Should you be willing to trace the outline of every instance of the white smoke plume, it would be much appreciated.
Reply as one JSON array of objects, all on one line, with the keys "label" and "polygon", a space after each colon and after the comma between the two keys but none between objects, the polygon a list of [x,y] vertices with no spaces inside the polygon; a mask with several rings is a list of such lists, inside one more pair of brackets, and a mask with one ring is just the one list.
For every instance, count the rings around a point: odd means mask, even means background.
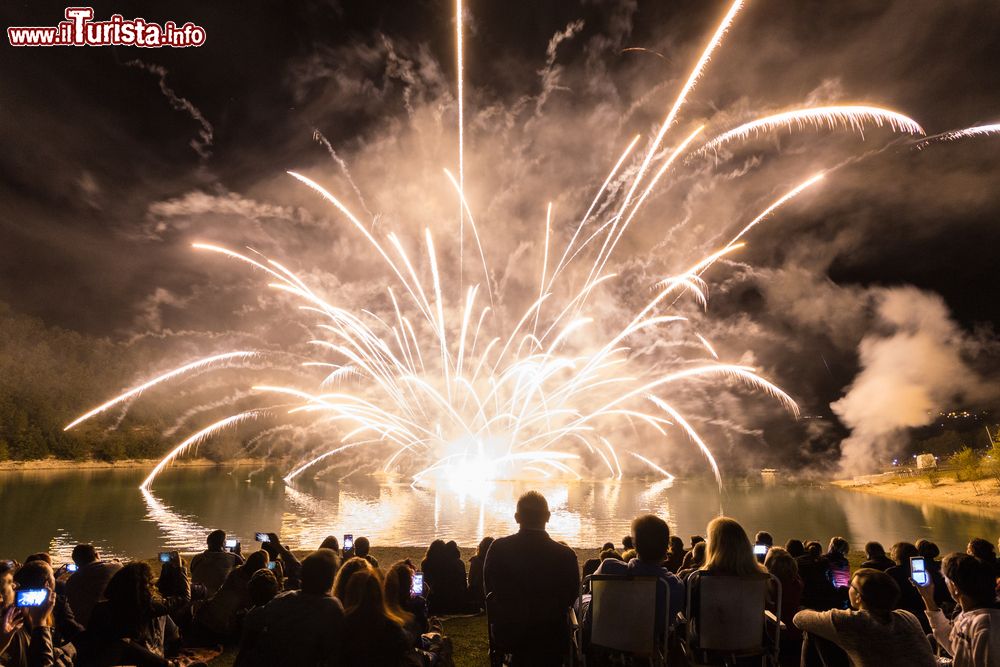
[{"label": "white smoke plume", "polygon": [[862,369],[841,399],[830,405],[834,412],[852,432],[842,443],[841,467],[846,474],[872,471],[891,457],[903,443],[907,429],[930,424],[941,410],[954,404],[955,400],[981,400],[989,395],[990,390],[964,357],[973,347],[950,317],[947,307],[941,297],[910,287],[881,290],[877,297],[877,315],[883,331],[865,336],[858,347]]}]

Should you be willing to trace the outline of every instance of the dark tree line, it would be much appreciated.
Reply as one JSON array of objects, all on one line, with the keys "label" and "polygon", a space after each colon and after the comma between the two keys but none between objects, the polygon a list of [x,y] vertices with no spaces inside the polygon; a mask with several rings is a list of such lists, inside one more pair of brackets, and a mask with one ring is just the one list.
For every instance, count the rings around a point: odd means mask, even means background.
[{"label": "dark tree line", "polygon": [[138,405],[113,429],[121,413],[112,413],[103,419],[70,432],[63,431],[63,427],[82,411],[103,400],[133,380],[139,365],[135,356],[126,346],[74,332],[47,326],[37,319],[14,313],[7,305],[0,303],[0,459],[30,460],[51,457],[66,459],[98,458],[108,460],[152,457],[162,452],[166,445],[160,435],[163,420],[155,412],[155,406]]}]

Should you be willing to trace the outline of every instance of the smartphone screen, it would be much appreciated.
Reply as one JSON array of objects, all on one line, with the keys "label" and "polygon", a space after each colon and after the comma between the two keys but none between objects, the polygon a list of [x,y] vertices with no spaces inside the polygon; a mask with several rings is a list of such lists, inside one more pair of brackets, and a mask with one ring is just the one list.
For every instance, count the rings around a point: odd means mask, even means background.
[{"label": "smartphone screen", "polygon": [[764,557],[767,553],[769,548],[765,545],[761,544],[755,544],[753,548],[754,555],[760,558]]},{"label": "smartphone screen", "polygon": [[75,572],[78,570],[78,566],[74,563],[70,563],[66,565],[66,570],[69,572]]},{"label": "smartphone screen", "polygon": [[837,566],[831,567],[832,573],[832,582],[835,587],[841,588],[845,588],[849,587],[851,578],[849,564],[841,567]]},{"label": "smartphone screen", "polygon": [[25,589],[16,591],[16,607],[35,607],[43,605],[46,601],[48,597],[48,590],[44,589]]},{"label": "smartphone screen", "polygon": [[267,567],[270,570],[275,570],[276,568],[277,562],[275,561],[269,561]]},{"label": "smartphone screen", "polygon": [[343,551],[353,551],[353,534],[345,534],[343,540]]},{"label": "smartphone screen", "polygon": [[412,576],[411,587],[410,592],[411,596],[422,596],[424,587],[423,582],[423,572],[415,572]]},{"label": "smartphone screen", "polygon": [[928,572],[926,570],[926,566],[924,558],[920,557],[911,557],[910,562],[911,577],[919,586],[927,586],[930,580]]},{"label": "smartphone screen", "polygon": [[266,543],[270,541],[268,534],[264,532],[256,532],[255,539],[257,542]]},{"label": "smartphone screen", "polygon": [[236,548],[238,544],[238,540],[234,538],[229,538],[231,539],[226,539],[225,543],[225,547],[230,550],[232,550]]},{"label": "smartphone screen", "polygon": [[170,562],[171,558],[170,552],[159,552],[159,561],[162,563],[166,563]]}]

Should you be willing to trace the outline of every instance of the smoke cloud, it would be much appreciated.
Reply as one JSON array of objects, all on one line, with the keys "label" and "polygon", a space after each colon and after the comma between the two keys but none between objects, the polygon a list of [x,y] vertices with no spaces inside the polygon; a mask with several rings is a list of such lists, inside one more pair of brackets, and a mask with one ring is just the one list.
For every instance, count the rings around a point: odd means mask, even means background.
[{"label": "smoke cloud", "polygon": [[906,430],[932,423],[940,411],[954,405],[956,401],[978,403],[995,396],[995,392],[977,373],[965,357],[975,348],[950,317],[947,307],[939,296],[909,287],[879,290],[875,296],[877,306],[876,331],[861,339],[858,351],[862,368],[842,398],[830,405],[833,411],[852,432],[841,444],[841,469],[848,474],[869,472],[885,464],[898,452]]}]

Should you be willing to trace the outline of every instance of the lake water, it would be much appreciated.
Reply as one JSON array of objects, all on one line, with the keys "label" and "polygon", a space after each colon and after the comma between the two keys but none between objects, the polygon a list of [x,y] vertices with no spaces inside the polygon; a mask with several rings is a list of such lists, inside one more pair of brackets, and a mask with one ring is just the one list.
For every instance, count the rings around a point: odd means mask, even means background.
[{"label": "lake water", "polygon": [[[256,531],[276,532],[294,548],[315,548],[327,534],[368,535],[376,545],[425,546],[436,537],[456,540],[461,546],[472,546],[484,535],[502,535],[514,531],[513,508],[517,497],[529,485],[509,482],[468,489],[429,490],[371,480],[358,483],[297,482],[294,487],[271,482],[245,468],[172,468],[159,477],[152,493],[145,495],[137,489],[145,470],[73,470],[0,473],[0,557],[22,558],[33,551],[49,550],[60,563],[67,560],[74,543],[92,541],[107,555],[147,558],[164,549],[200,550],[209,529],[222,528],[251,546]],[[962,549],[972,535],[995,541],[1000,532],[1000,514],[990,511],[900,501],[827,487],[809,486],[729,487],[720,501],[723,511],[741,521],[749,532],[768,529],[780,543],[792,537],[825,541],[835,534],[845,536],[856,549],[873,538],[886,544],[925,537],[935,540],[943,551]],[[609,539],[619,543],[634,516],[650,511],[666,518],[675,535],[703,534],[706,523],[720,511],[719,493],[711,482],[679,481],[670,487],[634,481],[602,482],[530,484],[547,495],[552,511],[549,533],[573,546],[595,547]]]}]

